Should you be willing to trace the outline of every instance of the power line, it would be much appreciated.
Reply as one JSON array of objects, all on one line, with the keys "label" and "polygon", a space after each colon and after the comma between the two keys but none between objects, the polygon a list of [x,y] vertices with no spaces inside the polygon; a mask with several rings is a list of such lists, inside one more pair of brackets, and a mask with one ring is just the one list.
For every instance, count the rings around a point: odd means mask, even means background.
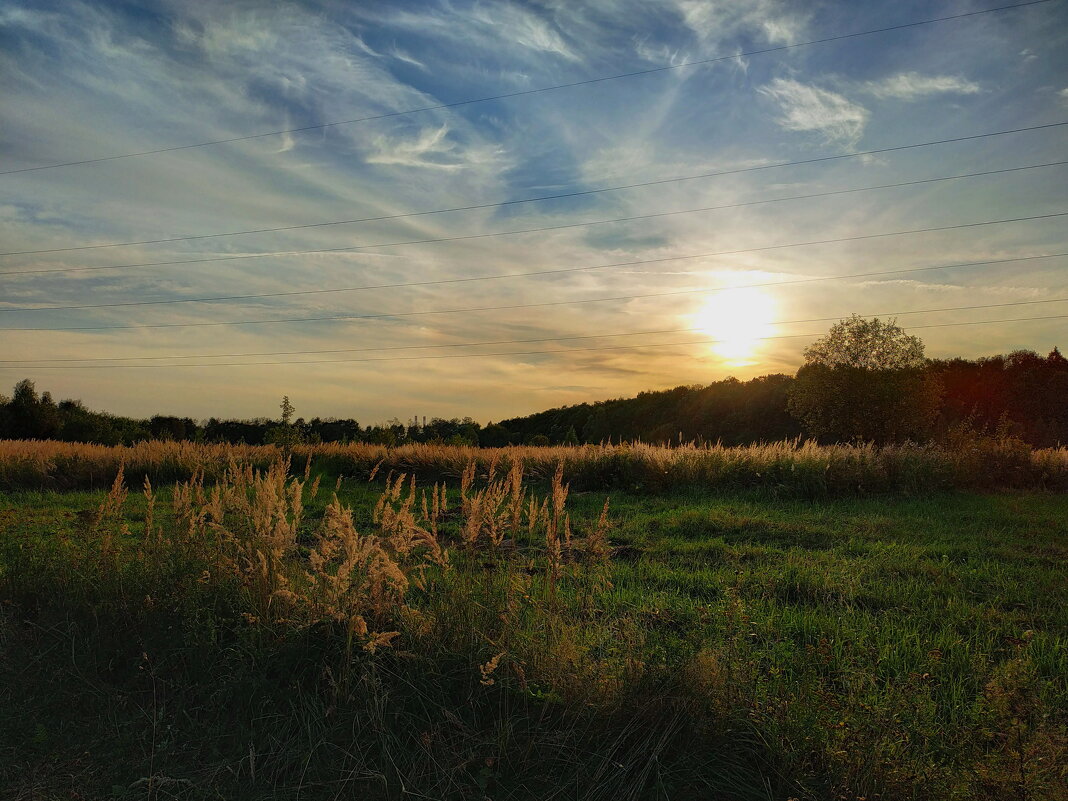
[{"label": "power line", "polygon": [[400,219],[462,211],[479,210],[528,203],[571,198],[644,187],[716,177],[867,156],[1039,130],[1068,125],[1068,121],[1012,129],[848,153],[696,174],[600,188],[486,203],[388,215],[206,234],[188,235],[156,239],[107,243],[59,248],[4,252],[0,256],[28,255],[153,244],[159,244],[264,233],[269,233]]},{"label": "power line", "polygon": [[838,41],[870,35],[912,28],[1046,3],[1053,0],[1030,0],[1025,2],[968,12],[874,29],[733,54],[606,76],[464,100],[426,106],[362,117],[201,142],[109,156],[55,163],[0,171],[0,175],[12,174],[98,163],[224,144],[372,121],[431,111],[448,109],[481,103],[520,97],[686,68]]},{"label": "power line", "polygon": [[[604,266],[583,266],[577,267],[490,276],[472,277],[371,286],[349,287],[253,294],[97,304],[0,308],[0,312],[101,308],[241,300],[360,291],[396,287],[422,286],[447,283],[458,283],[516,277],[526,277],[600,269]],[[751,201],[740,203],[656,213],[634,217],[584,223],[568,224],[562,227],[577,227],[615,222],[663,217],[715,210],[722,210],[790,201],[856,193],[1007,173],[1068,164],[1068,160],[1041,164],[880,185]]]},{"label": "power line", "polygon": [[[210,354],[115,357],[101,357],[38,359],[0,359],[0,364],[35,364],[39,362],[138,361],[175,359],[230,358],[259,356],[304,355],[434,349],[592,339],[627,336],[639,336],[700,331],[704,329],[692,327],[638,331],[488,341],[423,345],[388,346],[339,349]],[[885,317],[1020,306],[1062,302],[1068,302],[1068,297],[1049,299],[890,312],[868,313],[862,316]],[[780,325],[838,320],[841,316],[775,321],[768,325]]]},{"label": "power line", "polygon": [[[110,326],[84,326],[57,328],[45,327],[20,328],[16,327],[0,327],[0,331],[84,331],[206,327],[366,319],[381,319],[448,314],[550,307],[696,294],[705,294],[736,289],[766,287],[844,279],[906,274],[938,270],[1000,264],[1068,256],[1067,252],[933,266],[817,277],[716,288],[681,290],[586,299],[450,309],[371,314],[343,314],[324,316],[259,320],[215,321],[191,323],[166,323]],[[654,260],[650,261],[667,261],[694,257],[688,256]],[[648,262],[632,262],[638,264]]]},{"label": "power line", "polygon": [[[285,361],[241,362],[200,364],[130,365],[64,365],[23,367],[13,368],[0,366],[0,369],[48,369],[53,370],[76,369],[152,369],[182,367],[224,367],[278,365],[329,364],[338,363],[375,362],[476,358],[578,353],[582,352],[650,348],[659,348],[700,344],[717,344],[728,340],[704,339],[678,342],[624,345],[563,349],[470,354],[450,354],[417,356]],[[1042,316],[913,326],[906,330],[913,330],[986,324],[1060,319],[1068,318],[1068,315]],[[823,332],[817,333],[754,337],[753,340],[769,340],[825,336]]]},{"label": "power line", "polygon": [[[89,267],[3,272],[0,276],[46,273],[67,273],[92,271],[233,261],[271,257],[346,252],[376,248],[484,239],[521,234],[536,233],[631,221],[642,219],[711,210],[718,207],[702,208],[583,222],[488,233],[382,243],[334,248],[235,255],[202,259],[192,259]],[[932,227],[907,231],[814,241],[800,244],[825,244],[912,233],[932,232],[996,224],[1027,221],[1062,216],[1068,212],[948,226]],[[793,244],[722,252],[714,255],[726,255],[797,246]],[[419,281],[398,286],[420,285]]]}]

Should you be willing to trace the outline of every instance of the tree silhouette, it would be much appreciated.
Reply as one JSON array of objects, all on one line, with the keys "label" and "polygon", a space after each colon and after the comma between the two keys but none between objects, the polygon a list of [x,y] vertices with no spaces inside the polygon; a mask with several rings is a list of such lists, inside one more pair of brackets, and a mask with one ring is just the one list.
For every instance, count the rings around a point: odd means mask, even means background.
[{"label": "tree silhouette", "polygon": [[906,440],[923,440],[929,436],[940,406],[941,385],[937,377],[927,370],[923,342],[917,337],[908,335],[892,321],[868,320],[854,315],[832,326],[828,334],[805,350],[806,364],[800,368],[789,395],[789,409],[803,424],[807,433],[823,440],[841,441],[862,440],[882,443]]},{"label": "tree silhouette", "polygon": [[300,444],[303,438],[300,429],[291,422],[295,409],[287,396],[283,396],[280,406],[281,413],[281,424],[272,428],[267,432],[266,441],[281,447],[287,454],[294,445]]},{"label": "tree silhouette", "polygon": [[281,424],[284,426],[290,426],[295,409],[287,395],[284,396],[280,405],[280,409],[282,413],[281,420]]},{"label": "tree silhouette", "polygon": [[586,443],[599,444],[610,438],[612,434],[608,416],[603,406],[598,405],[590,415],[582,429],[582,438]]},{"label": "tree silhouette", "polygon": [[925,366],[924,345],[920,338],[906,333],[891,320],[883,322],[879,318],[867,319],[854,315],[833,325],[827,334],[804,351],[806,364],[820,364],[831,368],[842,366],[870,370],[889,370],[921,368]]}]

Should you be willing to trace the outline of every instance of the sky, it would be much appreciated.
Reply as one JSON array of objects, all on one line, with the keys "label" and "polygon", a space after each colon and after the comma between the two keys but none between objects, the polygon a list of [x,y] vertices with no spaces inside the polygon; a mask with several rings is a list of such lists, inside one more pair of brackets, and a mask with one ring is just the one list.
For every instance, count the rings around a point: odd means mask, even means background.
[{"label": "sky", "polygon": [[[1067,217],[1020,220],[1068,211],[1067,125],[897,150],[886,149],[1068,121],[1068,4],[1063,0],[801,46],[793,45],[990,8],[998,2],[778,2],[771,0],[542,0],[538,2],[97,2],[5,0],[0,11],[0,314],[0,393],[27,377],[56,397],[131,416],[276,417],[284,393],[303,417],[354,417],[364,424],[393,418],[471,416],[482,422],[648,390],[797,371],[805,347],[843,316],[888,316],[925,341],[928,357],[968,357],[1067,346],[1068,260],[1068,248]],[[89,247],[187,237],[179,241]]]}]

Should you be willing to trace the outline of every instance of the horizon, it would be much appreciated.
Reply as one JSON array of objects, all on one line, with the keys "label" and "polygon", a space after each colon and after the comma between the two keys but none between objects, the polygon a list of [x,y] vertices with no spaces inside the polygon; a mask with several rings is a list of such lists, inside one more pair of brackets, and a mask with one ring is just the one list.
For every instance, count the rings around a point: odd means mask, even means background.
[{"label": "horizon", "polygon": [[[356,413],[329,415],[306,413],[294,406],[291,412],[297,420],[313,421],[352,420],[369,429],[388,427],[396,421],[408,426],[419,427],[438,420],[446,421],[469,420],[481,428],[514,420],[522,420],[560,409],[631,401],[644,394],[666,393],[681,387],[703,390],[725,382],[737,381],[743,384],[760,379],[779,377],[794,378],[795,372],[761,374],[742,379],[731,375],[703,384],[677,385],[637,390],[628,395],[584,399],[573,403],[538,409],[521,415],[480,419],[467,414],[442,415],[421,413],[410,417],[394,414],[387,418],[368,419],[359,417]],[[211,420],[241,422],[268,422],[280,420],[280,414],[269,414],[227,417],[215,414],[197,417],[179,412],[158,411],[149,414],[129,415],[110,409],[94,407],[80,398],[57,398],[47,386],[38,386],[31,379],[19,379],[33,382],[38,396],[48,393],[54,402],[75,401],[91,412],[107,414],[138,420],[148,420],[155,417],[189,419],[200,425],[205,425]],[[927,357],[929,362],[962,360],[973,363],[1000,358],[1007,358],[1011,353],[974,357],[951,356],[934,359]],[[1043,360],[1061,352],[1056,344],[1046,353],[1022,348],[1014,352],[1033,353]],[[0,400],[10,398],[5,392],[0,391]],[[287,394],[284,399],[292,401]],[[281,408],[279,402],[274,408]]]},{"label": "horizon", "polygon": [[[929,358],[977,358],[1024,349],[1044,354],[1062,343],[1068,286],[1063,270],[1068,249],[1064,127],[1068,117],[1068,31],[1063,4],[1048,2],[805,46],[800,43],[930,20],[928,6],[665,1],[577,6],[532,3],[405,4],[347,8],[308,2],[283,5],[10,3],[0,14],[0,56],[6,76],[0,202],[3,343],[0,387],[28,378],[41,390],[119,415],[273,419],[285,394],[304,418],[471,417],[482,422],[679,386],[796,372],[804,347],[848,315],[891,317],[924,340]],[[225,367],[90,368],[57,360],[179,358],[202,365],[212,353]],[[408,110],[663,68],[649,74],[415,113]],[[216,234],[370,217],[394,219],[215,238]],[[601,192],[605,188],[727,171],[733,174]],[[255,325],[232,321],[338,316],[370,317]],[[855,157],[822,159],[963,137],[974,139]],[[189,236],[208,238],[110,248],[101,244]],[[994,4],[949,4],[939,16],[984,11]],[[147,329],[13,331],[124,325],[173,326]],[[320,290],[416,282],[422,285],[317,294]],[[685,67],[678,64],[789,46],[780,50]],[[324,362],[234,366],[235,359]],[[537,276],[516,274],[622,265]],[[257,139],[185,148],[237,136]],[[115,267],[201,259],[211,262]]]}]

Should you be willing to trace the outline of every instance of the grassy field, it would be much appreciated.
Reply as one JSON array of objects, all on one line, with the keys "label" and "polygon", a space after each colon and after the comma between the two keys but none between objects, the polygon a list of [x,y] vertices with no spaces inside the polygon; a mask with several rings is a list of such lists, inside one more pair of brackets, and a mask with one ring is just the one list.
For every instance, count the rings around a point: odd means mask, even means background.
[{"label": "grassy field", "polygon": [[[660,492],[688,488],[716,490],[757,489],[766,493],[810,498],[888,492],[913,494],[956,489],[1020,488],[1068,491],[1068,447],[1033,449],[1016,438],[971,433],[950,437],[941,445],[902,444],[877,447],[870,444],[821,445],[801,440],[728,447],[714,444],[671,447],[637,444],[489,448],[419,444],[390,447],[365,443],[298,445],[292,449],[293,463],[303,465],[310,459],[316,468],[334,475],[365,476],[374,468],[418,474],[422,481],[457,481],[471,462],[484,474],[495,464],[505,470],[520,462],[528,478],[548,480],[562,463],[573,489]],[[185,481],[199,473],[213,480],[222,476],[233,459],[265,470],[279,455],[274,446],[152,441],[118,447],[50,441],[0,441],[0,489],[107,489],[122,464],[130,475],[149,478],[157,484]]]},{"label": "grassy field", "polygon": [[325,459],[306,476],[219,469],[213,478],[139,492],[142,477],[127,469],[128,491],[11,489],[0,495],[0,783],[16,799],[102,798],[786,799],[1029,799],[1068,799],[1068,525],[1068,495],[1041,492],[882,494],[783,493],[772,487],[707,486],[599,489],[587,475],[570,489],[543,469],[532,483],[484,465],[442,491],[381,470],[371,483],[363,466],[338,479],[337,465]]}]

